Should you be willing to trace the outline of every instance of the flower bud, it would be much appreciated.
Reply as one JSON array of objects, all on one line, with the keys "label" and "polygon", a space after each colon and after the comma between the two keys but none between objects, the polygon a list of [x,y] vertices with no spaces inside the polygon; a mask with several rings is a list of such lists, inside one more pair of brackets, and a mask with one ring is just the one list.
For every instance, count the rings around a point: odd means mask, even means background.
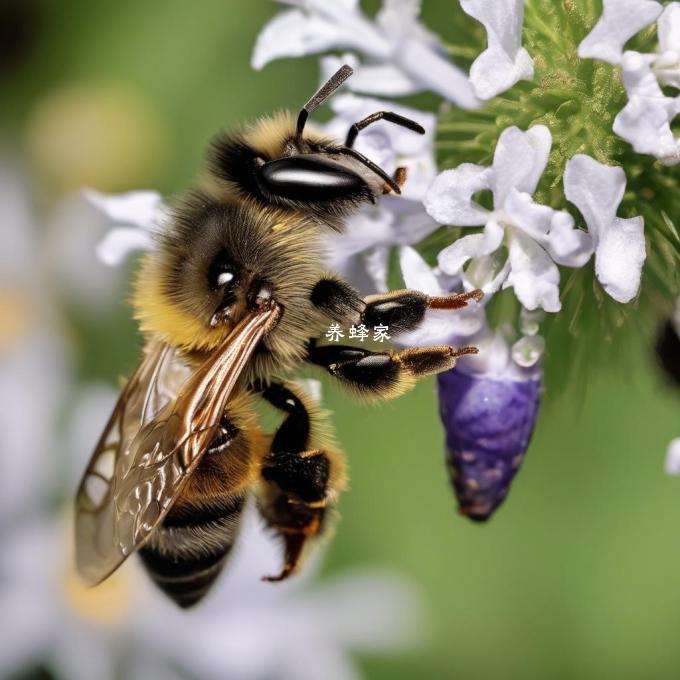
[{"label": "flower bud", "polygon": [[505,375],[467,372],[458,367],[438,375],[440,414],[446,434],[447,463],[460,512],[474,521],[486,521],[504,500],[514,477],[522,464],[537,418],[541,385],[541,370],[535,367],[524,375],[519,369]]}]

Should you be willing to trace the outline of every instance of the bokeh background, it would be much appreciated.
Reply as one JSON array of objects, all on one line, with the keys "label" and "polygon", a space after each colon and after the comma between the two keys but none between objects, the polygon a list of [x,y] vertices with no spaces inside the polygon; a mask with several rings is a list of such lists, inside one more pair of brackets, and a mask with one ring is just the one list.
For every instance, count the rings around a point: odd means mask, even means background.
[{"label": "bokeh background", "polygon": [[[341,504],[342,519],[316,579],[321,583],[365,564],[398,574],[418,591],[421,607],[412,611],[420,642],[354,657],[362,676],[374,678],[675,678],[680,670],[680,481],[662,472],[666,443],[680,432],[680,401],[665,385],[654,364],[648,338],[628,338],[634,349],[591,372],[580,389],[548,380],[538,426],[526,462],[506,503],[488,525],[474,525],[457,514],[446,476],[433,379],[422,382],[410,395],[380,407],[362,408],[325,383],[324,400],[335,413],[338,436],[349,456],[352,483]],[[280,60],[255,73],[248,64],[255,36],[279,7],[267,0],[246,2],[158,0],[94,3],[83,0],[0,2],[0,166],[2,170],[0,306],[1,408],[14,433],[9,439],[0,431],[3,485],[21,500],[13,507],[3,502],[2,529],[4,560],[12,549],[7,537],[23,531],[31,502],[60,518],[74,490],[67,444],[94,435],[86,410],[103,388],[134,367],[140,343],[125,300],[130,269],[113,274],[95,260],[94,245],[102,232],[101,217],[81,202],[78,191],[86,185],[109,193],[147,187],[170,195],[193,180],[206,143],[215,131],[280,107],[298,108],[318,84],[316,59]],[[61,677],[36,646],[19,669],[0,666],[2,678]],[[423,21],[446,38],[455,34],[447,0],[425,0]],[[60,375],[57,403],[46,407],[45,373]],[[54,411],[54,439],[36,434]],[[568,365],[573,358],[553,346],[549,361]],[[86,436],[73,435],[73,413],[78,413]],[[320,615],[331,621],[338,614],[330,599]],[[79,655],[87,640],[66,645],[68,654]],[[174,632],[176,644],[183,644],[181,621]],[[24,468],[14,459],[18,451],[27,457]],[[412,98],[411,103],[430,105],[433,100]]]}]

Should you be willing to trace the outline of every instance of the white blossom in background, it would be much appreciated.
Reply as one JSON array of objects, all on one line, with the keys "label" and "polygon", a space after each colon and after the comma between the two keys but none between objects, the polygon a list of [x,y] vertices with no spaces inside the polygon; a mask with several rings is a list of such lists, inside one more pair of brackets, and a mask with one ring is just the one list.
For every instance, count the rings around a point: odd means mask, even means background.
[{"label": "white blossom in background", "polygon": [[48,474],[36,475],[35,470],[44,466],[52,473],[58,468],[58,462],[52,455],[55,449],[58,424],[64,400],[68,393],[71,379],[70,350],[58,311],[57,296],[46,275],[46,261],[49,251],[33,210],[25,177],[17,167],[3,163],[0,168],[0,240],[3,245],[0,251],[0,393],[4,396],[0,410],[0,431],[3,435],[0,450],[0,520],[2,528],[31,513],[36,507],[48,504]]},{"label": "white blossom in background", "polygon": [[140,250],[149,250],[153,248],[153,234],[162,229],[167,216],[167,208],[162,197],[158,192],[146,190],[114,195],[108,195],[91,189],[84,192],[86,199],[100,210],[112,223],[111,227],[97,247],[97,256],[105,263],[111,266],[117,266],[132,252]]},{"label": "white blossom in background", "polygon": [[[420,640],[423,614],[420,600],[412,585],[401,577],[378,568],[355,569],[317,584],[313,580],[321,559],[317,550],[298,575],[281,584],[262,583],[260,576],[279,570],[282,557],[280,542],[267,533],[253,506],[247,509],[241,532],[223,575],[204,601],[191,611],[181,610],[152,584],[135,556],[99,587],[86,588],[74,569],[72,517],[56,520],[43,514],[40,499],[32,493],[28,500],[35,507],[27,518],[7,526],[0,536],[0,619],[13,622],[3,632],[3,643],[0,647],[0,676],[8,677],[42,663],[58,676],[75,680],[114,680],[119,677],[146,679],[189,677],[208,680],[230,677],[246,680],[323,678],[350,680],[360,675],[350,656],[356,652],[385,652],[407,648]],[[39,459],[19,458],[16,465],[26,467],[38,487],[62,494],[64,488],[74,489],[116,399],[116,389],[95,383],[81,390],[70,412],[62,444],[55,436],[52,450],[39,450]],[[61,474],[54,475],[45,463],[51,456],[59,457]],[[309,394],[319,396],[319,381],[303,381]],[[48,424],[36,420],[34,428],[45,428]]]},{"label": "white blossom in background", "polygon": [[578,56],[582,58],[598,59],[613,64],[620,64],[625,43],[636,34],[657,20],[663,9],[661,4],[652,0],[603,0],[603,11],[601,17],[590,32],[579,45]]},{"label": "white blossom in background", "polygon": [[[535,203],[532,197],[548,161],[551,145],[551,134],[546,126],[535,126],[524,132],[515,127],[504,130],[497,143],[492,166],[488,167],[466,163],[440,174],[428,192],[424,203],[428,213],[440,223],[456,226],[484,226],[483,232],[462,237],[440,252],[438,260],[440,269],[450,275],[461,274],[465,289],[481,288],[487,296],[502,288],[512,287],[521,304],[529,310],[540,308],[552,312],[560,311],[559,288],[559,272],[555,263],[580,268],[592,254],[592,239],[587,233],[574,228],[574,221],[568,213]],[[473,200],[473,194],[489,189],[493,196],[493,210],[487,210]],[[502,253],[503,245],[507,250],[507,258]],[[462,269],[472,259],[471,265]]]},{"label": "white blossom in background", "polygon": [[[350,653],[381,653],[409,648],[419,640],[422,612],[418,596],[411,585],[402,578],[379,569],[357,569],[319,583],[311,583],[316,564],[308,564],[301,574],[281,584],[261,582],[260,575],[278,571],[281,561],[280,543],[265,534],[261,521],[250,511],[224,574],[213,590],[195,610],[183,611],[159,596],[154,598],[154,605],[146,609],[139,622],[151,646],[196,677],[209,680],[231,677],[247,680],[263,680],[274,677],[284,680],[349,680],[360,677]],[[176,644],[181,634],[182,645]]]},{"label": "white blossom in background", "polygon": [[470,81],[477,96],[483,100],[487,100],[509,89],[520,80],[532,80],[534,73],[533,62],[528,52],[522,46],[522,36],[524,0],[460,0],[461,7],[465,12],[479,21],[486,29],[488,45],[487,49],[475,59],[470,70]]},{"label": "white blossom in background", "polygon": [[411,585],[402,578],[379,569],[358,569],[312,585],[314,564],[285,584],[262,583],[260,576],[280,568],[281,552],[279,542],[267,536],[251,507],[238,542],[223,575],[203,603],[191,610],[180,610],[152,585],[135,557],[104,583],[94,589],[83,586],[74,570],[71,522],[40,518],[16,526],[0,539],[0,616],[13,624],[5,628],[0,653],[0,675],[6,678],[41,662],[68,680],[115,680],[118,676],[152,680],[163,677],[191,677],[204,680],[232,677],[244,680],[265,680],[272,677],[293,680],[324,678],[346,680],[360,677],[350,655],[355,652],[385,652],[405,649],[418,642],[423,619],[419,598]]},{"label": "white blossom in background", "polygon": [[[621,67],[623,81],[629,101],[616,117],[613,128],[614,132],[631,144],[636,152],[655,156],[665,165],[674,165],[680,162],[680,139],[673,134],[671,124],[680,111],[680,96],[667,96],[662,89],[663,84],[680,88],[680,2],[671,2],[665,8],[659,3],[647,0],[604,0],[603,15],[590,33],[579,46],[578,56],[606,61]],[[649,54],[622,50],[628,39],[657,20],[659,45],[656,52]]]},{"label": "white blossom in background", "polygon": [[359,0],[279,0],[294,8],[277,15],[264,27],[257,39],[251,62],[254,69],[260,69],[271,61],[284,57],[297,57],[339,49],[347,49],[362,55],[363,59],[346,85],[353,91],[383,96],[402,96],[429,89],[464,108],[476,108],[479,104],[466,74],[451,62],[437,37],[419,22],[420,0],[385,0],[374,20],[366,16],[361,10]]}]

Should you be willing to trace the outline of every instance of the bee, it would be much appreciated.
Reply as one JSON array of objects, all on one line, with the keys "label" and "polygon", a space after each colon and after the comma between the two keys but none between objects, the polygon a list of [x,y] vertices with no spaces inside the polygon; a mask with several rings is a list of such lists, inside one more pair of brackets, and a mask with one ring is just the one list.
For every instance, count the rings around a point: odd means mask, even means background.
[{"label": "bee", "polygon": [[[365,297],[325,266],[323,235],[329,230],[342,231],[344,218],[387,193],[399,194],[406,177],[402,167],[391,175],[353,148],[357,133],[378,119],[423,133],[421,125],[396,113],[380,111],[352,125],[343,144],[307,128],[307,117],[353,73],[344,65],[310,98],[296,118],[287,113],[266,117],[233,134],[219,134],[208,149],[206,171],[196,187],[177,198],[155,248],[141,260],[133,291],[133,308],[146,342],[141,361],[125,385],[84,474],[76,496],[76,563],[82,577],[90,586],[102,582],[136,551],[154,582],[181,607],[191,606],[205,596],[224,566],[236,538],[244,506],[251,496],[267,527],[281,539],[282,571],[264,579],[279,582],[295,572],[308,546],[327,530],[346,479],[344,459],[335,442],[327,415],[289,376],[305,362],[320,368],[355,393],[371,399],[395,398],[413,386],[417,378],[452,368],[459,356],[477,349],[443,346],[384,351],[320,342],[331,321],[344,324],[387,325],[393,334],[416,329],[429,308],[455,310],[480,297],[480,291],[433,297],[409,289]],[[256,417],[257,400],[263,400],[283,415],[274,434],[264,433]]]}]

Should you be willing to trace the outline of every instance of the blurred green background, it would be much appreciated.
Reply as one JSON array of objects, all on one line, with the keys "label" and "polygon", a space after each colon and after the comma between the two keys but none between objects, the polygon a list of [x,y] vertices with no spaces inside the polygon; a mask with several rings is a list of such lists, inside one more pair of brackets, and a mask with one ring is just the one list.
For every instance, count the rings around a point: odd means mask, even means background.
[{"label": "blurred green background", "polygon": [[[603,365],[580,393],[548,383],[538,427],[527,460],[506,503],[488,525],[473,525],[457,515],[446,477],[433,380],[423,382],[412,394],[382,407],[362,408],[324,384],[328,404],[335,412],[339,438],[349,456],[352,484],[341,503],[342,519],[324,567],[329,574],[345,566],[376,562],[407,573],[421,588],[431,617],[421,650],[388,660],[362,659],[363,670],[371,678],[675,678],[680,673],[680,606],[680,480],[663,474],[664,448],[680,431],[680,402],[664,387],[652,361],[647,340],[633,341],[632,361]],[[267,0],[246,2],[158,0],[94,3],[83,0],[42,1],[2,2],[1,147],[23,159],[40,182],[37,197],[42,207],[85,184],[110,192],[145,187],[171,193],[184,187],[195,176],[206,143],[215,131],[280,107],[297,108],[317,86],[317,59],[282,60],[254,73],[248,61],[260,27],[280,8]],[[81,377],[112,380],[132,367],[138,352],[138,339],[123,300],[115,317],[91,322],[75,308],[71,311]],[[428,25],[448,39],[456,35],[450,12],[453,0],[425,0],[423,18]],[[72,139],[73,158],[53,153],[49,139]],[[569,363],[570,358],[552,346],[549,361]]]}]

